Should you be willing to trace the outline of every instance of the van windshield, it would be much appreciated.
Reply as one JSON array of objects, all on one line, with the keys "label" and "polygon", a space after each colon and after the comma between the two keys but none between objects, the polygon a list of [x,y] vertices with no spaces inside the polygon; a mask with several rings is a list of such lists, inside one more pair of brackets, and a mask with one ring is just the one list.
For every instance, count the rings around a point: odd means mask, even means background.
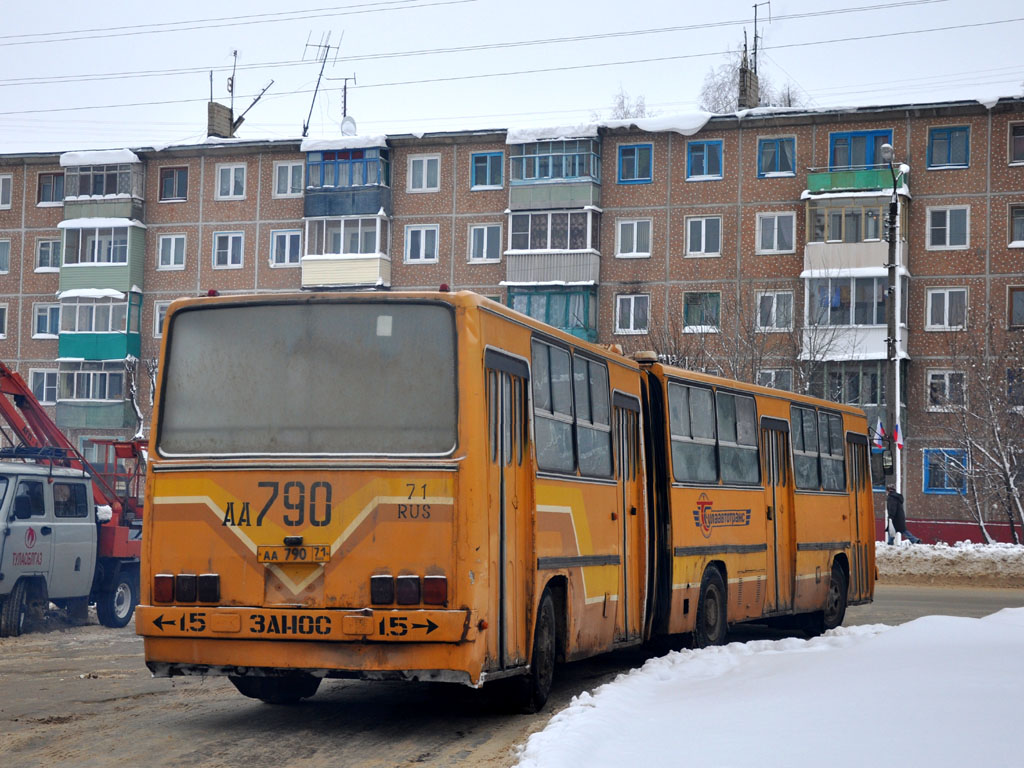
[{"label": "van windshield", "polygon": [[456,436],[455,335],[453,310],[446,304],[369,301],[337,302],[304,300],[296,302],[204,306],[174,314],[168,334],[158,437],[159,450],[163,456],[360,455],[445,455],[454,450]]}]

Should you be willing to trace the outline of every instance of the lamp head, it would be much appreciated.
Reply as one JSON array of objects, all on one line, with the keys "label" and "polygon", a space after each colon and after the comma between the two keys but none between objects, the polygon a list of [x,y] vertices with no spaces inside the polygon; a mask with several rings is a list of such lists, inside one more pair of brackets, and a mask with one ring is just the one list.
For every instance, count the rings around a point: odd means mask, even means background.
[{"label": "lamp head", "polygon": [[891,144],[885,143],[880,148],[880,152],[881,158],[884,163],[891,164],[894,157],[894,150]]}]

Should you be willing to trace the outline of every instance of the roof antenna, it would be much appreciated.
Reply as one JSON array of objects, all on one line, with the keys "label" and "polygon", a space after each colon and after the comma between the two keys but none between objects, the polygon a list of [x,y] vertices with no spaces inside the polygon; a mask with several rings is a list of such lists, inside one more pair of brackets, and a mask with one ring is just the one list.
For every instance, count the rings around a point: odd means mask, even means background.
[{"label": "roof antenna", "polygon": [[307,137],[311,118],[323,73],[331,48],[333,47],[335,51],[335,61],[340,46],[330,46],[330,40],[331,34],[329,31],[321,36],[321,43],[314,45],[309,44],[309,34],[307,37],[307,42],[304,51],[303,56],[305,56],[305,50],[311,48],[316,49],[315,61],[318,58],[321,62],[321,66],[315,88],[307,120],[303,123],[302,136],[303,138]]}]

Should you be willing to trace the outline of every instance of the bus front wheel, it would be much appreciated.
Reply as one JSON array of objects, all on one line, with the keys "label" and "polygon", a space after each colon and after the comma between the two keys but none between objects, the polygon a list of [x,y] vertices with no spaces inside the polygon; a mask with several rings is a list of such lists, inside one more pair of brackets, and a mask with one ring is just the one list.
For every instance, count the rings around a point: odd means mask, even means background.
[{"label": "bus front wheel", "polygon": [[312,697],[317,691],[322,679],[303,673],[292,673],[283,676],[267,677],[229,676],[229,680],[241,694],[250,698],[258,699],[270,704],[281,705],[293,704],[304,698]]},{"label": "bus front wheel", "polygon": [[724,644],[727,633],[726,594],[725,585],[719,570],[713,566],[707,568],[702,579],[696,617],[696,625],[693,633],[694,645],[699,648]]}]

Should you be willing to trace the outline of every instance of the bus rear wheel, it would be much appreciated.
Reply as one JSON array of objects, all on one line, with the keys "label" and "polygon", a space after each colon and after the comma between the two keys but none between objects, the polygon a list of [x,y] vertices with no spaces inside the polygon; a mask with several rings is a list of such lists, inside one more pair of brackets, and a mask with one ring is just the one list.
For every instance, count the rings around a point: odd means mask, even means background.
[{"label": "bus rear wheel", "polygon": [[556,625],[554,603],[550,592],[545,590],[538,607],[534,636],[532,656],[529,673],[515,681],[519,686],[516,704],[521,713],[529,714],[538,712],[545,704],[552,688],[556,651]]},{"label": "bus rear wheel", "polygon": [[0,637],[17,637],[24,631],[28,613],[28,606],[27,583],[23,580],[16,584],[0,608]]},{"label": "bus rear wheel", "polygon": [[693,634],[694,646],[699,648],[724,644],[727,633],[726,593],[724,581],[718,569],[712,566],[707,568],[702,579],[696,617],[696,624]]},{"label": "bus rear wheel", "polygon": [[279,705],[293,704],[304,698],[309,698],[317,692],[321,679],[304,673],[292,673],[281,676],[268,677],[246,676],[229,676],[229,680],[241,694],[250,698],[258,699],[270,704]]},{"label": "bus rear wheel", "polygon": [[812,637],[817,636],[842,624],[847,606],[848,583],[845,572],[839,563],[834,563],[831,572],[829,585],[823,610],[809,615],[804,628],[806,633]]}]

